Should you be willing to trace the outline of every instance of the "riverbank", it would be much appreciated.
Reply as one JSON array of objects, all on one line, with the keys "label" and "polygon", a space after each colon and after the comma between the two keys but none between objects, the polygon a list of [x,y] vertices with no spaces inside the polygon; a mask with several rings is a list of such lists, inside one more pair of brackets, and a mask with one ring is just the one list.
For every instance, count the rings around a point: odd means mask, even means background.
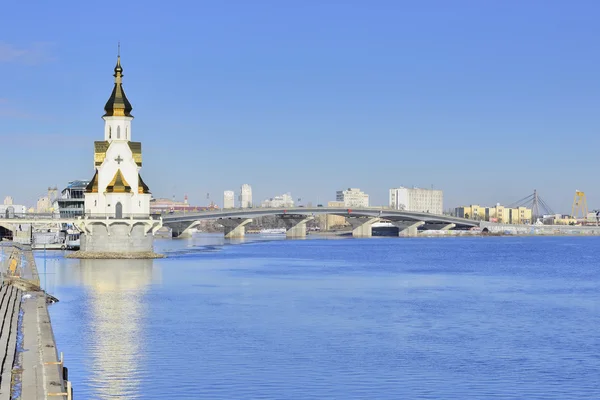
[{"label": "riverbank", "polygon": [[41,290],[39,277],[31,249],[27,246],[3,242],[0,246],[0,268],[3,278],[0,290],[0,315],[3,315],[2,328],[0,335],[0,355],[3,359],[0,374],[0,400],[11,399],[35,400],[49,397],[68,400],[72,399],[71,384],[68,380],[67,368],[64,367],[62,355],[59,359],[47,305],[58,300]]}]

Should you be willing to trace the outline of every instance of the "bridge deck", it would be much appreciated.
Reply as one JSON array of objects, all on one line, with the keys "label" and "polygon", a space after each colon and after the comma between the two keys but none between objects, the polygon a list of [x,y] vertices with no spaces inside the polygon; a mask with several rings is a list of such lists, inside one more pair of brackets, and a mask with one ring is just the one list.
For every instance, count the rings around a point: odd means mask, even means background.
[{"label": "bridge deck", "polygon": [[214,211],[187,213],[166,214],[162,215],[163,224],[167,225],[178,222],[212,219],[233,218],[252,218],[270,215],[311,215],[330,214],[348,217],[376,217],[396,221],[412,221],[416,222],[421,221],[428,223],[453,223],[458,226],[467,227],[479,226],[479,222],[472,220],[462,218],[443,215],[378,208],[362,208],[328,207],[294,207],[292,208],[258,208],[236,209],[226,209]]},{"label": "bridge deck", "polygon": [[39,288],[39,278],[31,249],[23,246],[2,242],[0,246],[0,270],[3,280],[0,290],[0,400],[8,400],[15,397],[24,400],[55,399],[70,399],[70,383],[65,379],[62,360],[58,356],[47,307],[46,294]]}]

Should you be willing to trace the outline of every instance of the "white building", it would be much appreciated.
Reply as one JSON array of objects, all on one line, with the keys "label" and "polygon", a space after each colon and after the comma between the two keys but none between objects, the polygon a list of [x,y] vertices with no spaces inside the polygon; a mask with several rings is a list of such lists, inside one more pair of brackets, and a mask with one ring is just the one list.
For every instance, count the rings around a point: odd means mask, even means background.
[{"label": "white building", "polygon": [[443,191],[439,190],[418,188],[412,188],[400,187],[398,188],[393,188],[389,190],[389,204],[392,209],[416,212],[426,212],[439,215],[443,214]]},{"label": "white building", "polygon": [[272,208],[276,208],[293,207],[294,203],[293,199],[290,193],[287,193],[282,195],[273,197],[273,198],[266,200],[261,203],[261,207]]},{"label": "white building", "polygon": [[241,208],[251,208],[253,203],[252,202],[252,190],[250,185],[248,184],[243,184],[241,187],[239,199]]},{"label": "white building", "polygon": [[149,216],[151,195],[148,187],[143,181],[139,172],[142,166],[142,155],[141,142],[132,142],[132,107],[126,96],[122,87],[122,69],[119,56],[114,71],[115,83],[110,97],[104,108],[105,112],[102,118],[105,122],[104,133],[104,140],[94,142],[94,162],[95,174],[86,188],[85,197],[85,215],[90,216],[105,216],[119,218],[130,216],[144,217]]},{"label": "white building", "polygon": [[357,188],[349,188],[346,190],[336,191],[336,201],[344,203],[344,207],[356,207],[354,208],[363,207],[369,207],[369,195],[363,192]]},{"label": "white building", "polygon": [[9,205],[13,205],[13,198],[10,196],[6,196],[4,200],[3,204],[8,206]]},{"label": "white building", "polygon": [[27,207],[23,205],[19,205],[12,204],[8,205],[0,205],[0,218],[12,218],[16,215],[22,215],[27,214]]},{"label": "white building", "polygon": [[235,196],[234,191],[227,190],[229,191],[224,191],[224,196],[223,209],[228,209],[235,208]]}]

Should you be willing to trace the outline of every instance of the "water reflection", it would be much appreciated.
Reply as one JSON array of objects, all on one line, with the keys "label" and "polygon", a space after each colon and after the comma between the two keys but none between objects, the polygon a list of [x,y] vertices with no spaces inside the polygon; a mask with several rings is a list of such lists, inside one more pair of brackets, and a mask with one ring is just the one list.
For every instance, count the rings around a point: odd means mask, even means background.
[{"label": "water reflection", "polygon": [[148,304],[144,300],[144,296],[153,280],[153,260],[80,260],[79,276],[82,285],[88,288],[89,315],[86,319],[89,323],[89,332],[86,339],[94,372],[90,378],[90,384],[100,399],[117,398],[139,398],[140,366],[143,362],[144,346],[144,320],[148,311]]}]

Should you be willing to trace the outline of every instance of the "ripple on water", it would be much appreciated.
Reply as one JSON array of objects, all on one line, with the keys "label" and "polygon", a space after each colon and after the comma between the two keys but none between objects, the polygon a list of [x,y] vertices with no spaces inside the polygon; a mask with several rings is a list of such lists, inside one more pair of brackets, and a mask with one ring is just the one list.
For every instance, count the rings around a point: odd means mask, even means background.
[{"label": "ripple on water", "polygon": [[299,241],[271,242],[247,246],[225,246],[213,237],[204,244],[201,239],[157,242],[158,248],[166,247],[171,258],[129,264],[66,260],[50,263],[48,273],[52,293],[64,300],[51,307],[54,330],[78,397],[89,399],[161,399],[165,398],[200,399],[589,399],[600,398],[600,342],[597,338],[600,273],[596,264],[600,251],[588,238],[456,239]]}]

